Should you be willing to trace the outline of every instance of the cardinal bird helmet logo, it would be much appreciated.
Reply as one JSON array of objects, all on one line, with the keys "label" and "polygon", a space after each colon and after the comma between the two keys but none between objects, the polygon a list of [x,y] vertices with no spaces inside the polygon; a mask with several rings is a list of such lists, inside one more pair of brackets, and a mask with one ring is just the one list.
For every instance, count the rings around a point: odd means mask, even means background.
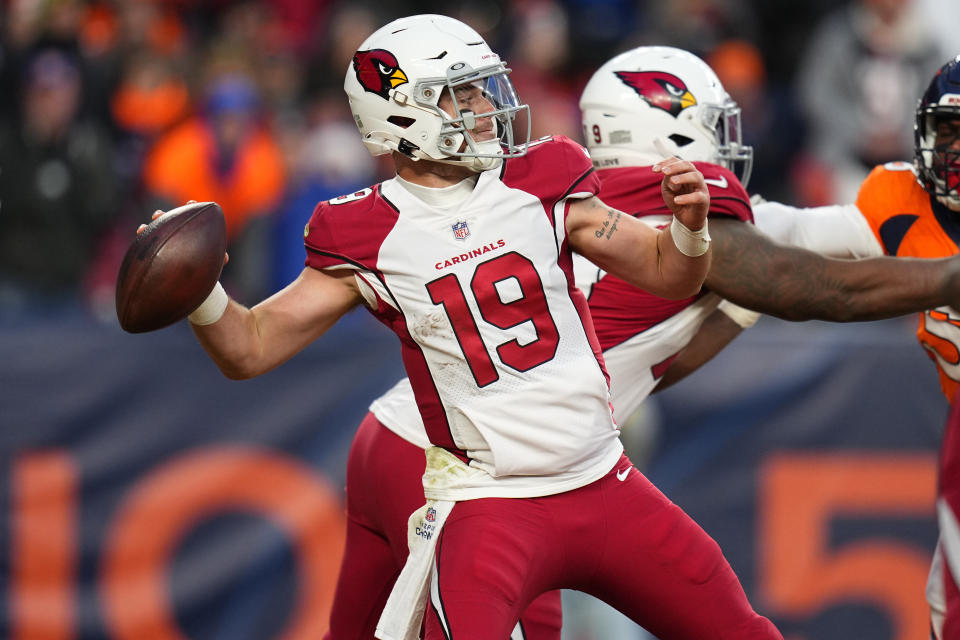
[{"label": "cardinal bird helmet logo", "polygon": [[676,117],[685,109],[697,104],[697,100],[689,90],[683,80],[670,73],[655,71],[618,71],[614,74],[625,84],[634,90],[645,101],[652,107],[661,109]]},{"label": "cardinal bird helmet logo", "polygon": [[388,99],[390,90],[408,82],[406,74],[400,69],[396,57],[388,51],[383,49],[374,49],[366,51],[357,51],[352,60],[352,64],[358,80],[365,91],[377,94],[383,98]]}]

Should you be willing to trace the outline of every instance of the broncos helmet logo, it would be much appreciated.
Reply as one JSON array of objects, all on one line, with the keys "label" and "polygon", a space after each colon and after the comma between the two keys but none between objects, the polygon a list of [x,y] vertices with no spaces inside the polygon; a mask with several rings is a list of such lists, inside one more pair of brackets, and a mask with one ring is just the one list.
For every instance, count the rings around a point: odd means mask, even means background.
[{"label": "broncos helmet logo", "polygon": [[669,73],[656,71],[619,71],[614,73],[622,82],[635,91],[645,101],[652,107],[661,109],[676,117],[684,109],[698,103],[683,81],[675,75]]},{"label": "broncos helmet logo", "polygon": [[374,49],[366,51],[357,51],[351,61],[358,80],[365,91],[377,94],[385,99],[389,99],[389,90],[408,82],[407,75],[399,68],[397,58],[388,51],[381,49]]}]

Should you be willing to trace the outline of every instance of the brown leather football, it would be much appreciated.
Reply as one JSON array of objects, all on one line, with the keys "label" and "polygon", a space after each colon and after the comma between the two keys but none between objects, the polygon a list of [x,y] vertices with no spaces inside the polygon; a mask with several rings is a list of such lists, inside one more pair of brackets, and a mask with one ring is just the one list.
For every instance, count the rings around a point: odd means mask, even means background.
[{"label": "brown leather football", "polygon": [[116,287],[116,309],[120,326],[128,332],[139,333],[157,330],[182,320],[202,303],[218,281],[223,267],[227,243],[225,219],[221,207],[212,201],[188,204],[169,211],[151,222],[129,247],[119,270]]}]

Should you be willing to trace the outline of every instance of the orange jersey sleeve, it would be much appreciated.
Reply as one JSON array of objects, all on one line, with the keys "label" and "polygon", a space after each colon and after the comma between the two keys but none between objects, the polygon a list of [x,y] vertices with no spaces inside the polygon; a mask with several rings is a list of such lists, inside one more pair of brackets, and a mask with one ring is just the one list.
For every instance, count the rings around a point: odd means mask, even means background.
[{"label": "orange jersey sleeve", "polygon": [[861,186],[856,203],[887,255],[905,257],[936,258],[950,256],[958,252],[958,245],[946,232],[931,207],[930,197],[918,182],[910,164],[903,162],[893,162],[874,168]]},{"label": "orange jersey sleeve", "polygon": [[[957,254],[960,235],[960,214],[948,210],[938,203],[932,202],[929,195],[918,182],[911,165],[904,162],[895,162],[876,167],[862,184],[856,203],[887,255],[903,257],[928,258],[940,258]],[[942,390],[948,399],[952,399],[960,386],[960,312],[945,306],[919,314],[917,338],[936,365]]]}]

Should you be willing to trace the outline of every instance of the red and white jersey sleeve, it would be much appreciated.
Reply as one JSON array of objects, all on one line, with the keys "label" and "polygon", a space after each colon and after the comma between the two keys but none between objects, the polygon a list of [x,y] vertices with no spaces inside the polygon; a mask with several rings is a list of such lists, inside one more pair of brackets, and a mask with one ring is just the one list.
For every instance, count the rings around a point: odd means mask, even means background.
[{"label": "red and white jersey sleeve", "polygon": [[[704,290],[697,296],[681,300],[667,300],[652,295],[602,271],[584,258],[577,256],[575,260],[576,283],[588,296],[588,302],[611,381],[611,389],[616,420],[621,424],[634,413],[651,392],[677,353],[691,340],[705,319],[718,305],[721,298]],[[673,216],[662,199],[661,186],[662,174],[654,173],[649,166],[600,170],[601,186],[600,199],[618,210],[631,214],[654,227],[668,225]],[[753,219],[748,195],[734,174],[724,167],[708,163],[694,163],[705,177],[711,198],[709,218],[725,218],[751,223]]]},{"label": "red and white jersey sleeve", "polygon": [[562,137],[534,142],[526,156],[504,161],[500,168],[482,173],[470,197],[453,211],[428,206],[392,179],[371,190],[319,205],[306,229],[307,264],[317,268],[353,268],[362,282],[371,311],[401,337],[403,359],[430,443],[446,449],[483,472],[454,499],[488,496],[515,497],[545,495],[583,486],[607,473],[622,452],[609,404],[609,390],[599,349],[582,294],[575,288],[565,226],[568,199],[594,195],[600,186],[584,148]]}]

